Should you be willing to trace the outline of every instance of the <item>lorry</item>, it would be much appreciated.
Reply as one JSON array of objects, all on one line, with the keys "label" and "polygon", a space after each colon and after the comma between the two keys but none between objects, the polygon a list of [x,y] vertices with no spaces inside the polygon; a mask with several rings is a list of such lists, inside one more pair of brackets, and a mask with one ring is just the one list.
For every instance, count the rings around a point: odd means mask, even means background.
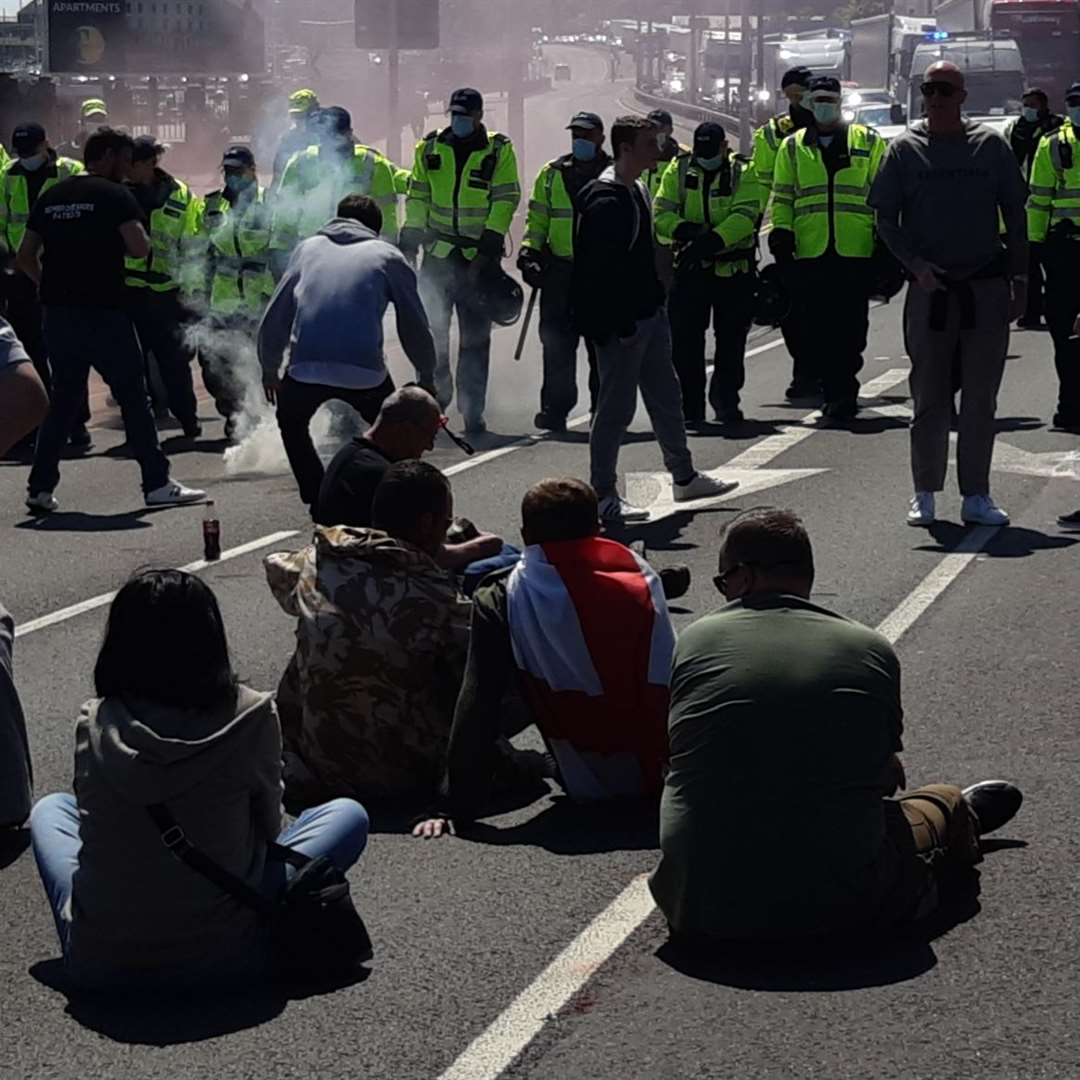
[{"label": "lorry", "polygon": [[922,115],[921,74],[935,61],[948,61],[957,65],[964,74],[967,96],[963,109],[967,116],[987,122],[1002,130],[1009,119],[1019,114],[1025,85],[1025,72],[1019,47],[1014,40],[996,37],[992,33],[974,31],[952,34],[939,29],[915,47],[912,57],[907,114],[910,123]]},{"label": "lorry", "polygon": [[913,52],[917,44],[925,40],[926,34],[937,29],[936,19],[886,13],[852,21],[851,64],[850,78],[858,87],[887,89],[898,102],[906,100]]}]

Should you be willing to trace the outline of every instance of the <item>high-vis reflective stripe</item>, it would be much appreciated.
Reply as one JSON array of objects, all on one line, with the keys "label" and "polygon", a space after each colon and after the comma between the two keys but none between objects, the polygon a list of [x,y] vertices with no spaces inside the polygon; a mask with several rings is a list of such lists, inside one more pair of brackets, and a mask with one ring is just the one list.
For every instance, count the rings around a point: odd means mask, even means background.
[{"label": "high-vis reflective stripe", "polygon": [[730,155],[726,169],[713,175],[712,180],[690,154],[674,160],[665,171],[655,203],[657,234],[671,242],[680,226],[685,223],[706,225],[720,236],[724,243],[721,257],[701,262],[702,269],[710,268],[717,277],[729,277],[750,271],[756,242],[756,231],[760,213],[761,187],[752,164],[735,155]]},{"label": "high-vis reflective stripe", "polygon": [[884,155],[885,144],[875,132],[861,124],[851,124],[846,131],[849,153],[847,165],[830,175],[815,137],[807,141],[808,130],[803,129],[785,139],[776,160],[776,191],[772,219],[774,229],[789,229],[795,234],[795,256],[800,259],[817,258],[831,249],[843,257],[870,258],[875,247],[874,210],[866,204],[869,191]]},{"label": "high-vis reflective stripe", "polygon": [[291,250],[299,241],[315,234],[336,214],[339,202],[347,195],[368,195],[383,211],[381,237],[397,241],[397,186],[396,169],[386,157],[373,148],[357,144],[351,157],[341,158],[321,154],[319,146],[312,146],[294,156],[286,166],[273,202],[272,247],[276,250]]},{"label": "high-vis reflective stripe", "polygon": [[784,138],[794,129],[789,116],[782,115],[771,118],[754,132],[753,140],[752,163],[761,193],[760,212],[764,213],[771,193],[774,189],[776,158]]},{"label": "high-vis reflective stripe", "polygon": [[256,318],[260,316],[274,289],[274,282],[268,266],[270,246],[271,220],[265,189],[259,187],[254,198],[245,202],[239,213],[219,191],[206,198],[201,235],[206,246],[205,265],[209,280],[205,286],[209,291],[210,310],[217,315],[243,314]]},{"label": "high-vis reflective stripe", "polygon": [[201,292],[204,275],[202,264],[202,246],[199,241],[203,203],[182,181],[174,180],[175,186],[162,206],[151,213],[149,224],[151,252],[145,259],[125,258],[125,284],[132,289],[147,288],[155,292],[169,292],[181,290],[187,294]]},{"label": "high-vis reflective stripe", "polygon": [[[14,159],[0,174],[0,246],[6,253],[14,255],[18,251],[25,234],[30,215],[29,190],[26,176]],[[39,197],[61,181],[85,172],[82,164],[70,158],[60,157],[43,167],[51,174],[47,176],[39,193]]]},{"label": "high-vis reflective stripe", "polygon": [[1032,164],[1027,211],[1028,239],[1036,243],[1045,242],[1052,231],[1075,233],[1077,228],[1074,223],[1080,220],[1080,148],[1073,125],[1067,122],[1063,127],[1041,139]]},{"label": "high-vis reflective stripe", "polygon": [[[445,259],[456,249],[470,260],[476,256],[476,242],[487,229],[505,236],[521,197],[515,152],[510,140],[499,133],[489,133],[486,145],[470,153],[459,171],[451,134],[447,129],[440,133],[432,132],[417,144],[406,198],[405,225],[426,234],[425,251],[428,256]],[[533,201],[541,201],[542,195],[533,191]],[[527,226],[527,233],[531,235],[539,230]]]}]

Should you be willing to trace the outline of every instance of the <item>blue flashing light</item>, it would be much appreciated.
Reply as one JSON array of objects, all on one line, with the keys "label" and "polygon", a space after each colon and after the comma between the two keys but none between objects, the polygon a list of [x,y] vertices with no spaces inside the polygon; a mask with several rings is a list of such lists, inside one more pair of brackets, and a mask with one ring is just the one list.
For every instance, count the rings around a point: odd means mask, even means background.
[{"label": "blue flashing light", "polygon": [[944,41],[950,39],[950,32],[943,30],[935,30],[926,34],[926,39],[930,41]]}]

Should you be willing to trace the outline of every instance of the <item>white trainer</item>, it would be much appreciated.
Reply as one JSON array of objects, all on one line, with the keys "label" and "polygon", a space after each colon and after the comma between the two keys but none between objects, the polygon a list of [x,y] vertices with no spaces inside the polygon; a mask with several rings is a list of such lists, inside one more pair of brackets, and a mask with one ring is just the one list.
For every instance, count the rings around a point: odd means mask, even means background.
[{"label": "white trainer", "polygon": [[52,492],[44,491],[27,497],[26,501],[26,505],[31,512],[37,514],[48,514],[54,512],[59,509],[59,504]]},{"label": "white trainer", "polygon": [[718,480],[701,473],[695,473],[694,477],[685,484],[673,483],[673,496],[675,502],[682,502],[715,497],[729,493],[738,487],[738,481],[726,481]]},{"label": "white trainer", "polygon": [[629,503],[616,493],[612,493],[599,501],[599,515],[602,522],[641,522],[649,520],[651,514],[648,510]]},{"label": "white trainer", "polygon": [[202,490],[189,488],[175,481],[171,481],[145,495],[145,504],[150,507],[183,505],[200,502],[206,498],[206,492]]},{"label": "white trainer", "polygon": [[933,524],[936,519],[935,496],[933,492],[916,492],[910,501],[906,520],[908,525],[918,527],[924,527]]},{"label": "white trainer", "polygon": [[1006,526],[1011,522],[1007,513],[996,505],[990,496],[986,494],[964,496],[961,513],[962,521],[966,524],[992,526]]}]

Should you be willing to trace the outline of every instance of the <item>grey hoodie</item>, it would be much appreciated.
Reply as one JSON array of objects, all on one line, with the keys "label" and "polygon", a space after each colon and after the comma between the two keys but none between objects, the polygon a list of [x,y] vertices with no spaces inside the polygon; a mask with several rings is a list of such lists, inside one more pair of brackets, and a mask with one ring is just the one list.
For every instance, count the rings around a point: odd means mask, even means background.
[{"label": "grey hoodie", "polygon": [[424,308],[418,294],[416,276],[400,251],[355,220],[334,218],[317,234],[298,244],[263,316],[258,338],[259,358],[265,373],[276,376],[288,349],[288,376],[298,381],[360,390],[377,387],[388,377],[384,353],[383,317],[389,302],[395,305],[398,336],[423,385],[434,385],[435,349]]},{"label": "grey hoodie", "polygon": [[281,735],[272,696],[240,686],[235,704],[214,712],[189,711],[103,698],[86,703],[76,727],[75,781],[82,845],[73,882],[69,962],[73,978],[90,983],[146,977],[159,981],[244,968],[259,962],[255,915],[169,854],[145,807],[164,801],[192,843],[224,867],[256,888],[262,884],[268,842],[277,838],[281,828]]}]

